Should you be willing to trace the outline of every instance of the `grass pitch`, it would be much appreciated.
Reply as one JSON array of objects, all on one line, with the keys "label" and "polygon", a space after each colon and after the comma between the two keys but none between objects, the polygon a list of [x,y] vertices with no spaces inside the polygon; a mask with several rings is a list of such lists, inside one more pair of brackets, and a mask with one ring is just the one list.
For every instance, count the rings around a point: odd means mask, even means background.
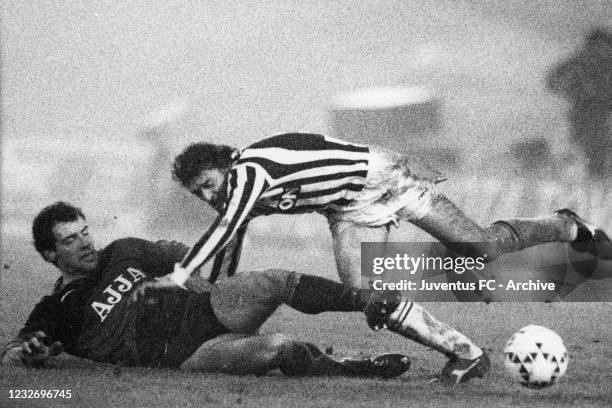
[{"label": "grass pitch", "polygon": [[[441,407],[566,407],[608,406],[612,403],[610,362],[612,358],[612,345],[609,339],[609,304],[571,304],[428,304],[429,310],[469,334],[478,342],[485,345],[492,357],[492,372],[487,377],[454,387],[446,386],[430,382],[444,363],[444,359],[435,352],[410,342],[392,333],[370,331],[359,314],[341,315],[328,314],[308,318],[283,307],[265,327],[265,331],[280,331],[313,341],[325,348],[332,348],[335,356],[371,354],[387,351],[399,351],[412,355],[412,369],[398,379],[386,380],[339,378],[288,378],[276,373],[263,376],[237,376],[191,373],[169,370],[130,368],[90,363],[82,360],[63,358],[47,369],[2,368],[1,406],[96,406],[101,403],[116,407],[264,406],[269,407],[347,407],[395,407],[403,405]],[[541,391],[529,390],[512,381],[504,371],[501,350],[512,332],[522,326],[534,322],[554,328],[564,338],[571,356],[568,372],[557,385]],[[72,389],[71,400],[8,400],[8,389],[39,389]]]}]

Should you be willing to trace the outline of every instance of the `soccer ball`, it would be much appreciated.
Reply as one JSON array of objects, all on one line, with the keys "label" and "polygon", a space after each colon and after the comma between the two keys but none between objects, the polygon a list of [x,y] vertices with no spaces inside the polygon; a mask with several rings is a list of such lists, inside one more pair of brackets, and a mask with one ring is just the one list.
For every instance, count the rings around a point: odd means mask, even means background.
[{"label": "soccer ball", "polygon": [[505,366],[512,376],[517,379],[523,385],[529,388],[539,389],[547,387],[555,383],[567,370],[569,359],[566,348],[560,336],[548,328],[536,325],[529,325],[521,329],[510,338],[504,349],[504,358]]}]

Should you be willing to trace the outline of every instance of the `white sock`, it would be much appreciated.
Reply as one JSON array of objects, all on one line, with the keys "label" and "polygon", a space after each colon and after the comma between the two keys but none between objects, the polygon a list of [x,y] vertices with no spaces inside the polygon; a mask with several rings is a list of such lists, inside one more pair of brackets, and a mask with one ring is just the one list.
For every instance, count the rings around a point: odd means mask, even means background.
[{"label": "white sock", "polygon": [[420,305],[411,301],[402,301],[393,313],[389,316],[388,329],[410,339],[432,348],[450,357],[455,357],[469,359],[473,359],[479,357],[483,353],[482,349],[475,344],[462,333],[443,322],[439,321],[435,318]]}]

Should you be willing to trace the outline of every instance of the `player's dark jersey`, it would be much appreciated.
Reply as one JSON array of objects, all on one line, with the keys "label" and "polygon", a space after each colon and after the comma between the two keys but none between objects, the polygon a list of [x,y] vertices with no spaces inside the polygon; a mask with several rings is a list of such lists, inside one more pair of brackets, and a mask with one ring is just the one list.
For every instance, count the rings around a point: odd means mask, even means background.
[{"label": "player's dark jersey", "polygon": [[251,145],[242,151],[232,167],[228,176],[227,201],[225,208],[213,225],[191,249],[181,264],[191,273],[225,247],[236,234],[252,218],[259,215],[280,214],[291,214],[327,210],[338,210],[350,204],[363,188],[368,174],[369,150],[367,146],[347,142],[317,134],[289,133],[268,138]]},{"label": "player's dark jersey", "polygon": [[135,238],[126,238],[114,242],[100,252],[100,265],[90,277],[74,281],[64,286],[59,282],[52,294],[43,298],[36,306],[19,334],[20,338],[39,329],[46,333],[50,342],[61,341],[68,353],[84,358],[105,362],[121,362],[128,365],[178,365],[205,341],[227,331],[219,324],[210,307],[208,294],[200,294],[179,290],[164,295],[156,305],[130,304],[129,297],[138,282],[149,277],[161,276],[170,272],[175,264],[186,254],[187,246],[174,242],[160,241],[155,243]]}]

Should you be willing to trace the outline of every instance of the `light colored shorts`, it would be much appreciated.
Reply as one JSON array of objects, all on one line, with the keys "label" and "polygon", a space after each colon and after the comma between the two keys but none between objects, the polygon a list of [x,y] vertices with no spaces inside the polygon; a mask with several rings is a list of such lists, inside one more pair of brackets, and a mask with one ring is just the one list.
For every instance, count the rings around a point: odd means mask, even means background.
[{"label": "light colored shorts", "polygon": [[419,161],[384,148],[373,146],[370,149],[370,156],[368,174],[364,188],[352,201],[350,205],[337,208],[326,214],[333,231],[335,225],[344,221],[355,224],[371,227],[380,227],[391,223],[397,225],[400,219],[410,221],[421,218],[431,211],[435,197],[440,194],[435,184],[445,180],[440,172]]}]

